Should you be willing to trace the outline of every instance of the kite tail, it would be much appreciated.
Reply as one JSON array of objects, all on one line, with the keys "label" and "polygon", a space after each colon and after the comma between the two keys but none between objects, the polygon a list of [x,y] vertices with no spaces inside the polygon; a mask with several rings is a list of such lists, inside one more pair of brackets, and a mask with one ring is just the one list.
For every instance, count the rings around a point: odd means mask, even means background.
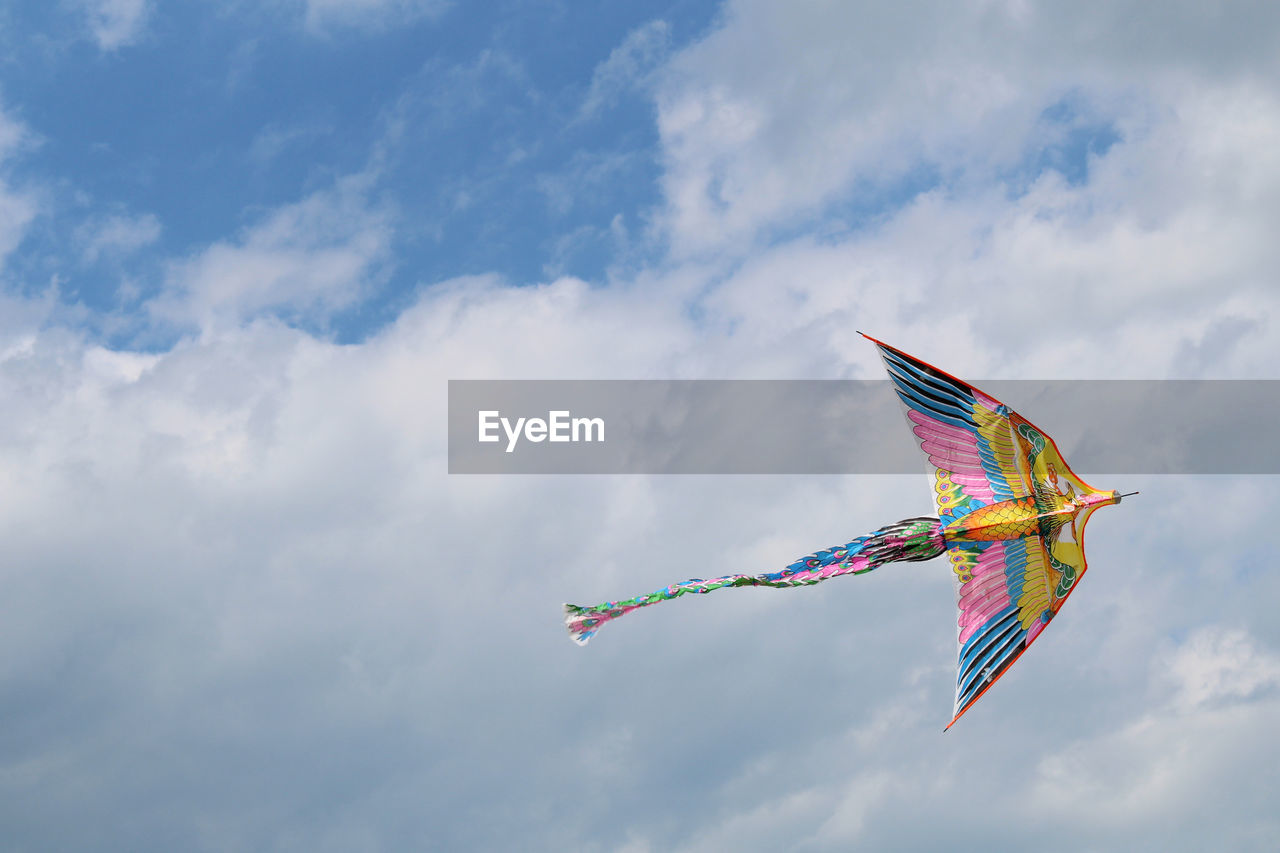
[{"label": "kite tail", "polygon": [[636,609],[691,593],[705,593],[725,587],[762,586],[777,588],[809,586],[840,575],[867,573],[887,562],[928,560],[943,553],[946,547],[938,518],[919,517],[900,521],[838,547],[819,551],[795,561],[780,571],[758,575],[732,574],[708,580],[696,578],[662,588],[648,595],[620,601],[609,601],[589,607],[564,604],[565,623],[574,642],[584,646],[604,624]]}]

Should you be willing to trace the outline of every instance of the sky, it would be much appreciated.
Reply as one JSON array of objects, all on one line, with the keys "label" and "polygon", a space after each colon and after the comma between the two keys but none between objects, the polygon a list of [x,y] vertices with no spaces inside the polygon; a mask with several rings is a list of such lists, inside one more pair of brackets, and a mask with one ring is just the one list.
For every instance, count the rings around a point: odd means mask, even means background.
[{"label": "sky", "polygon": [[906,564],[800,591],[746,589],[662,605],[613,624],[585,649],[568,642],[559,606],[627,597],[694,576],[762,572],[930,507],[925,476],[468,476],[447,474],[448,379],[864,379],[884,374],[864,331],[968,379],[1280,379],[1280,6],[1266,3],[818,2],[453,3],[446,0],[64,0],[0,3],[0,832],[13,850],[939,850],[1271,850],[1280,829],[1272,794],[1280,785],[1280,583],[1268,534],[1273,476],[1085,476],[1099,486],[1143,493],[1092,520],[1089,575],[1038,644],[950,731],[956,608],[944,562]]}]

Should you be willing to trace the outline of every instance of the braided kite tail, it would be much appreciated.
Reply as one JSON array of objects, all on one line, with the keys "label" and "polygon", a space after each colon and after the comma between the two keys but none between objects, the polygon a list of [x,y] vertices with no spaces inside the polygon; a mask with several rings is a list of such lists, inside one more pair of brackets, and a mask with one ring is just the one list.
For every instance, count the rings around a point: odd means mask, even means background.
[{"label": "braided kite tail", "polygon": [[705,593],[725,587],[764,586],[775,588],[809,586],[840,575],[868,573],[886,562],[927,560],[946,550],[939,519],[922,517],[904,520],[835,548],[820,551],[795,561],[780,571],[758,575],[732,574],[708,580],[696,578],[668,586],[647,595],[620,601],[609,601],[590,607],[564,604],[565,623],[574,642],[584,646],[604,624],[636,609],[691,593]]}]

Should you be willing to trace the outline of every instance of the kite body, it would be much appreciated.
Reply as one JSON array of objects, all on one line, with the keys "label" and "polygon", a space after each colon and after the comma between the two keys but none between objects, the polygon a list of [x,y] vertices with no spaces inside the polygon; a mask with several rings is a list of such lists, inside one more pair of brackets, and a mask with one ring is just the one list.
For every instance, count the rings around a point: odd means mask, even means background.
[{"label": "kite body", "polygon": [[1084,526],[1096,508],[1121,502],[1119,492],[1094,490],[1070,470],[1050,437],[1004,405],[959,379],[869,337],[878,346],[915,435],[933,470],[933,492],[938,518],[910,518],[839,546],[813,553],[776,572],[757,575],[729,575],[709,580],[693,579],[635,598],[588,607],[565,605],[566,624],[574,641],[584,645],[606,622],[639,608],[684,595],[740,586],[790,587],[811,585],[843,574],[864,574],[888,562],[927,560],[947,553],[957,590],[959,658],[953,724],[1019,657],[1057,613],[1087,569],[1083,547]]}]

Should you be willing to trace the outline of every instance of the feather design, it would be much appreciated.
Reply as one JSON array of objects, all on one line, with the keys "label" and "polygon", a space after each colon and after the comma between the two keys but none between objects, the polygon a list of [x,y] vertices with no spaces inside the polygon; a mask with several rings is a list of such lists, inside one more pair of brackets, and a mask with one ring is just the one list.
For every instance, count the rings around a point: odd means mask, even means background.
[{"label": "feather design", "polygon": [[[958,668],[952,724],[1006,672],[1056,614],[1084,572],[1083,527],[1090,513],[1115,494],[1095,491],[1071,472],[1050,438],[999,401],[959,379],[872,338],[876,344],[923,453],[934,470],[934,496],[952,564],[956,569]],[[1094,496],[1082,505],[1080,496]]]}]

